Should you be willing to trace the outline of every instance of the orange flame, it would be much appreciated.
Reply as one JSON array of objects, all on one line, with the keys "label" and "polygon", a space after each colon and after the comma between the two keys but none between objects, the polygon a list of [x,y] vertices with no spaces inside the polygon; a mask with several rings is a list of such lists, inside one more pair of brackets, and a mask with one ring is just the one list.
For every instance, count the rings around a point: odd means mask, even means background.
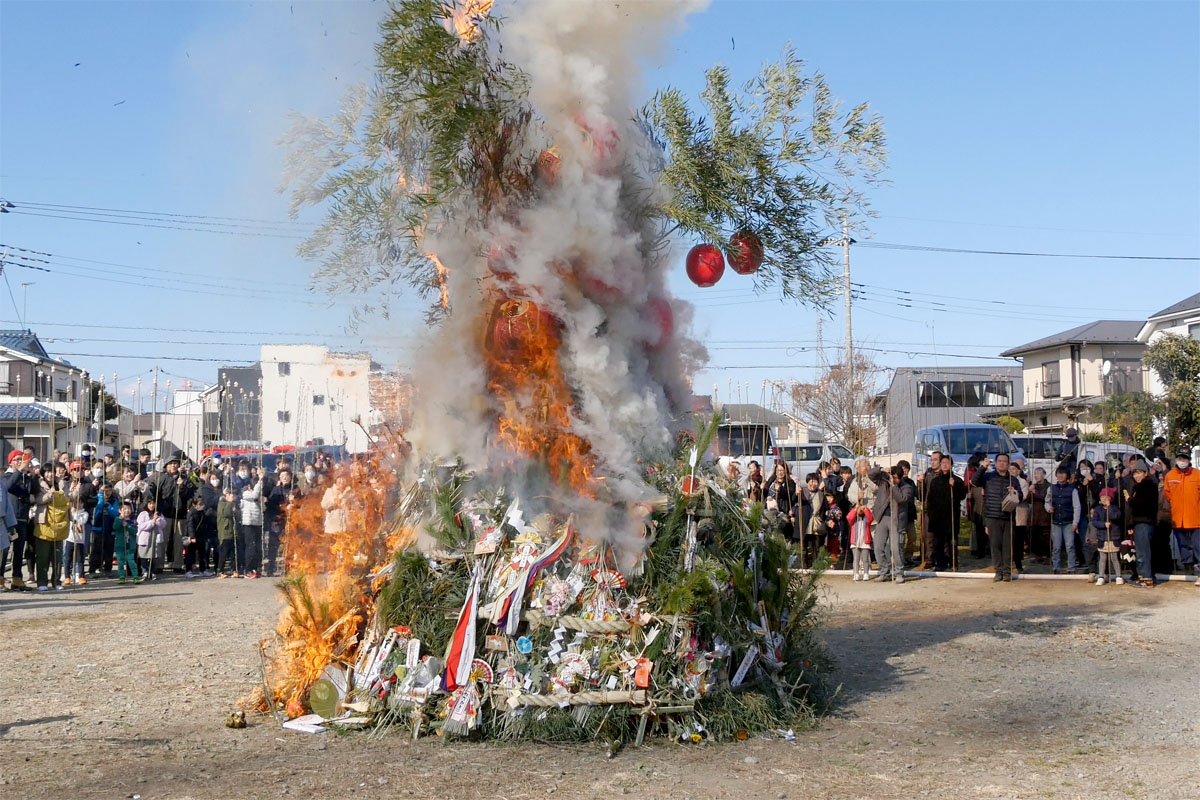
[{"label": "orange flame", "polygon": [[447,18],[446,23],[447,30],[457,35],[464,44],[470,44],[476,41],[480,35],[479,26],[483,19],[487,17],[493,5],[493,0],[462,0],[461,4],[457,4],[450,11],[451,16]]},{"label": "orange flame", "polygon": [[[303,585],[285,581],[284,590],[288,601],[276,629],[276,648],[269,659],[268,678],[272,700],[292,717],[305,711],[308,691],[329,663],[351,663],[361,626],[368,618],[375,586],[370,585],[369,575],[388,561],[392,552],[409,544],[413,531],[390,531],[385,523],[385,501],[396,481],[396,470],[376,451],[364,461],[337,464],[327,483],[316,485],[289,508],[282,544],[288,577],[304,576]],[[265,697],[255,697],[249,703],[261,709],[267,706]]]},{"label": "orange flame", "polygon": [[434,252],[425,253],[433,262],[437,270],[438,283],[440,294],[440,302],[441,306],[444,310],[449,308],[449,300],[447,282],[448,269]]},{"label": "orange flame", "polygon": [[488,390],[500,410],[496,431],[496,442],[511,453],[542,462],[553,478],[586,496],[594,496],[593,476],[595,467],[588,442],[571,431],[572,398],[560,361],[561,327],[558,321],[529,301],[497,297],[485,335],[484,354],[488,378]]}]

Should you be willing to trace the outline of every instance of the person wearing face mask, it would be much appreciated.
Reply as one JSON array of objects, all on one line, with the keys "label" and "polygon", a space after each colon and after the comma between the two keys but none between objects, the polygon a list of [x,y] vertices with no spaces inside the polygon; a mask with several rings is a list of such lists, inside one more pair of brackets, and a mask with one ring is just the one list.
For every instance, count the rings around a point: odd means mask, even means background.
[{"label": "person wearing face mask", "polygon": [[222,494],[222,477],[216,469],[202,468],[200,474],[201,483],[198,495],[203,501],[204,515],[202,529],[205,533],[205,537],[198,541],[199,554],[197,560],[197,568],[204,577],[211,577],[217,568],[218,548],[217,510]]},{"label": "person wearing face mask", "polygon": [[97,504],[92,514],[92,535],[89,556],[89,571],[92,576],[103,574],[107,578],[112,572],[115,545],[114,524],[119,517],[119,502],[114,487],[102,482]]},{"label": "person wearing face mask", "polygon": [[[249,468],[248,462],[244,461],[239,464],[239,470],[234,479],[234,487],[240,497],[241,515],[241,528],[244,534],[245,544],[244,577],[249,578],[258,578],[261,569],[263,521],[263,478]],[[241,489],[235,488],[240,484]]]},{"label": "person wearing face mask", "polygon": [[279,546],[285,528],[287,511],[293,499],[299,495],[290,468],[285,466],[278,473],[276,482],[269,492],[265,503],[264,514],[264,523],[266,539],[266,548],[264,566],[266,575],[272,577],[276,575]]},{"label": "person wearing face mask", "polygon": [[[159,514],[165,521],[165,546],[162,550],[161,555],[167,560],[169,568],[180,574],[184,573],[184,559],[183,554],[186,537],[186,520],[188,508],[195,488],[191,481],[186,479],[180,471],[182,453],[176,452],[165,463],[164,471],[154,473],[147,483],[147,499],[154,499]],[[155,558],[160,555],[156,549]]]},{"label": "person wearing face mask", "polygon": [[305,465],[303,476],[303,480],[299,488],[301,496],[306,496],[317,489],[319,484],[319,475],[313,464]]},{"label": "person wearing face mask", "polygon": [[1167,473],[1164,479],[1164,492],[1171,509],[1173,532],[1185,572],[1194,572],[1197,577],[1196,585],[1200,588],[1200,471],[1192,466],[1190,448],[1183,446],[1177,450],[1174,468]]},{"label": "person wearing face mask", "polygon": [[1081,459],[1078,464],[1078,472],[1075,479],[1076,487],[1078,491],[1081,505],[1081,518],[1085,522],[1079,525],[1075,535],[1076,541],[1075,551],[1076,563],[1072,566],[1076,569],[1082,570],[1088,566],[1084,543],[1086,525],[1086,520],[1090,519],[1092,510],[1099,505],[1099,494],[1102,487],[1092,470],[1092,462],[1086,459]]}]

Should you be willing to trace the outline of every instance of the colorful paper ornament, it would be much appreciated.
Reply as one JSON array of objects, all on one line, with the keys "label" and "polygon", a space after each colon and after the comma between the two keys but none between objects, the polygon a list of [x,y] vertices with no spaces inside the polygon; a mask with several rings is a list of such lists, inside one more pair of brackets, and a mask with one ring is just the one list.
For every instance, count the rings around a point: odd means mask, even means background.
[{"label": "colorful paper ornament", "polygon": [[686,272],[691,281],[701,288],[707,288],[716,284],[723,275],[725,268],[725,263],[723,255],[717,247],[707,244],[702,244],[694,247],[690,250],[686,258]]},{"label": "colorful paper ornament", "polygon": [[729,266],[737,273],[741,275],[747,275],[755,273],[760,267],[763,261],[764,253],[762,242],[754,232],[748,230],[744,230],[735,234],[730,240]]}]

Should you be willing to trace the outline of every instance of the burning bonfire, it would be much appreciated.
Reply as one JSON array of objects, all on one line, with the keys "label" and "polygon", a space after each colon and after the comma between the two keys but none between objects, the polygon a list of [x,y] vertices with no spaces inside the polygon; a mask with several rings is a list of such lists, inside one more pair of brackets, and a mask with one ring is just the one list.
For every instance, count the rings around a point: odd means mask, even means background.
[{"label": "burning bonfire", "polygon": [[[790,547],[710,461],[717,420],[692,418],[689,375],[705,354],[687,335],[692,309],[672,297],[667,284],[669,242],[682,231],[706,239],[704,286],[719,278],[725,261],[763,287],[778,280],[787,295],[822,285],[821,218],[862,199],[804,172],[803,157],[840,156],[828,169],[882,157],[882,137],[860,107],[840,120],[818,77],[803,80],[794,56],[764,72],[758,106],[731,96],[720,71],[709,75],[714,127],[692,117],[678,93],[661,93],[637,116],[630,112],[638,62],[675,28],[690,3],[525,2],[502,20],[488,1],[396,0],[382,26],[379,81],[372,93],[351,100],[337,123],[301,123],[289,164],[297,205],[327,202],[329,217],[304,253],[325,256],[323,276],[364,289],[402,277],[435,300],[416,372],[412,427],[356,464],[339,467],[332,494],[308,496],[288,514],[286,609],[266,652],[264,687],[253,703],[300,723],[511,739],[639,741],[648,730],[694,741],[793,727],[811,717],[822,657],[815,641],[815,576],[795,574]],[[815,109],[809,139],[796,139],[800,105]],[[740,128],[732,117],[735,104],[752,119]]]}]

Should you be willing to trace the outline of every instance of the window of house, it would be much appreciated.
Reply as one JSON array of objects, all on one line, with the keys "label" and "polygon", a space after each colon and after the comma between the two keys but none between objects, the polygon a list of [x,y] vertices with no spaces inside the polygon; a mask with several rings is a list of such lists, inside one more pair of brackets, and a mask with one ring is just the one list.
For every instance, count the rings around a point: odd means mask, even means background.
[{"label": "window of house", "polygon": [[1126,358],[1128,359],[1111,359],[1111,371],[1107,377],[1107,384],[1106,391],[1110,394],[1117,395],[1144,392],[1143,375],[1143,366],[1140,359]]},{"label": "window of house", "polygon": [[277,421],[283,423],[291,422],[290,421],[291,416],[290,411],[281,410],[277,412]]},{"label": "window of house", "polygon": [[315,394],[312,401],[314,406],[323,406],[325,403],[325,395]]},{"label": "window of house", "polygon": [[79,400],[78,382],[77,380],[73,379],[71,383],[70,400]]},{"label": "window of house", "polygon": [[1009,407],[1013,405],[1013,381],[979,380],[981,381],[923,381],[918,383],[918,406],[934,408],[984,407]]},{"label": "window of house", "polygon": [[61,402],[67,402],[67,392],[64,390],[57,390],[55,394],[57,400]]},{"label": "window of house", "polygon": [[290,375],[290,362],[278,362],[278,374],[281,376],[285,376]]},{"label": "window of house", "polygon": [[1188,335],[1193,339],[1200,342],[1200,323],[1197,323],[1189,325],[1188,330]]},{"label": "window of house", "polygon": [[1042,395],[1046,398],[1056,398],[1060,396],[1060,365],[1058,361],[1052,361],[1042,363]]}]

